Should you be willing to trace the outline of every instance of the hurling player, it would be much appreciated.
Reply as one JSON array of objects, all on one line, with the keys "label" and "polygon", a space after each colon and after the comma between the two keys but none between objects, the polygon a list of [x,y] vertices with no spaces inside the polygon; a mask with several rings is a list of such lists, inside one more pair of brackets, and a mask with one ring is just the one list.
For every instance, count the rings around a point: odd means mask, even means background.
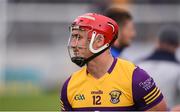
[{"label": "hurling player", "polygon": [[113,57],[110,52],[110,48],[113,43],[116,39],[118,35],[118,24],[113,20],[105,16],[94,13],[87,13],[76,18],[73,22],[70,28],[71,34],[68,45],[68,49],[72,62],[83,68],[78,71],[72,74],[65,82],[62,89],[61,94],[61,109],[65,111],[79,111],[83,110],[88,111],[98,111],[113,110],[117,111],[122,110],[167,110],[166,103],[160,90],[156,85],[153,79],[142,69],[134,65],[132,62],[118,58]]}]

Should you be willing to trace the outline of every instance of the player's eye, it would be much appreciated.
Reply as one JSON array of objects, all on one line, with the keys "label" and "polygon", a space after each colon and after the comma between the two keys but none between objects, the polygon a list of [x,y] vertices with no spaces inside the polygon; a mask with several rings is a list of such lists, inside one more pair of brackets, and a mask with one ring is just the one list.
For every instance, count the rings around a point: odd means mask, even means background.
[{"label": "player's eye", "polygon": [[77,39],[77,40],[81,39],[81,36],[78,34],[72,34],[71,38],[73,39]]},{"label": "player's eye", "polygon": [[78,36],[78,34],[72,34],[71,38],[77,38]]}]

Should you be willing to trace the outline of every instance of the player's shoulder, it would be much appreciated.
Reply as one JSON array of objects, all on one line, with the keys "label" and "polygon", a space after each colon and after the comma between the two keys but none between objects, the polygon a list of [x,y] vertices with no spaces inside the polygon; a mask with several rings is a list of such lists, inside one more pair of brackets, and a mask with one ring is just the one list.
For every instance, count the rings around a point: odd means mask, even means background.
[{"label": "player's shoulder", "polygon": [[126,69],[126,72],[132,72],[130,73],[132,78],[133,83],[137,84],[141,82],[142,81],[148,80],[149,79],[150,81],[151,78],[149,74],[143,69],[138,66],[136,66],[133,62],[123,59],[118,58],[118,62],[122,69],[123,67],[125,71]]},{"label": "player's shoulder", "polygon": [[136,67],[134,70],[133,75],[134,82],[141,82],[143,80],[152,79],[152,77],[150,77],[150,75],[143,69],[137,66]]},{"label": "player's shoulder", "polygon": [[136,67],[136,65],[132,62],[124,59],[118,58],[117,59],[117,63],[115,69],[115,71],[118,71],[115,73],[119,74],[123,74],[122,78],[123,77],[127,78],[131,83],[131,81],[134,70]]},{"label": "player's shoulder", "polygon": [[136,67],[136,66],[133,62],[123,59],[118,58],[117,64],[118,68],[119,69],[120,69],[125,72],[129,74],[132,74],[134,70]]},{"label": "player's shoulder", "polygon": [[135,67],[136,65],[132,62],[128,60],[124,59],[118,58],[118,63],[122,65],[122,66]]},{"label": "player's shoulder", "polygon": [[[143,69],[139,67],[136,67],[133,73],[132,82],[133,88],[135,88],[140,91],[140,90],[148,92],[146,91],[152,91],[152,89],[156,86],[154,80],[149,73],[148,73]],[[137,89],[138,88],[140,89]]]},{"label": "player's shoulder", "polygon": [[71,80],[78,79],[81,77],[81,79],[86,75],[83,75],[87,73],[86,72],[87,68],[86,70],[87,67],[85,66],[83,67],[79,70],[73,73],[72,72],[71,79]]},{"label": "player's shoulder", "polygon": [[138,67],[134,70],[132,84],[132,90],[134,102],[136,102],[136,104],[140,110],[146,110],[151,108],[159,103],[163,98],[163,96],[160,90],[156,85],[152,77],[150,77],[150,76],[147,72],[142,69]]},{"label": "player's shoulder", "polygon": [[[84,79],[85,79],[86,75],[84,75],[86,72],[86,66],[84,66],[84,67],[77,71],[71,74],[71,76],[65,81],[63,85],[66,86],[70,85],[68,84],[71,83],[72,85],[73,82],[81,82],[79,81]],[[77,81],[77,80],[78,80],[78,81]]]}]

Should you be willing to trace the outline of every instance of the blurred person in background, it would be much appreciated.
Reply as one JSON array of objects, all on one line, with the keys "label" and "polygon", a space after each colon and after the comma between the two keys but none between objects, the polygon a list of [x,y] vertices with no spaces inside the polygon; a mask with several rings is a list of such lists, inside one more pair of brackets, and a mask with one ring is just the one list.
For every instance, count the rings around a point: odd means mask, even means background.
[{"label": "blurred person in background", "polygon": [[116,21],[117,24],[118,22],[119,30],[119,34],[117,40],[116,40],[111,48],[111,54],[115,57],[119,57],[122,52],[124,49],[125,48],[129,46],[132,42],[132,41],[136,35],[135,26],[134,28],[133,18],[131,14],[126,10],[122,8],[115,7],[111,7],[109,8],[105,11],[105,15],[110,18]]},{"label": "blurred person in background", "polygon": [[61,94],[61,109],[67,111],[67,110],[71,111],[74,110],[78,111],[82,110],[91,111],[120,110],[166,110],[166,103],[163,98],[162,94],[151,77],[143,70],[132,63],[132,62],[118,58],[113,57],[110,52],[110,48],[113,43],[117,38],[119,29],[117,23],[113,20],[105,16],[94,13],[87,13],[76,18],[71,26],[71,35],[69,41],[68,48],[70,57],[73,62],[82,68],[78,71],[72,74],[65,82],[62,89]]},{"label": "blurred person in background", "polygon": [[180,80],[180,64],[175,55],[176,52],[179,46],[179,32],[177,28],[172,26],[165,26],[159,33],[158,40],[156,49],[154,51],[151,55],[136,64],[148,72],[154,79],[157,83],[165,97],[166,100],[169,107],[170,108],[175,105],[175,101],[180,100],[180,99],[177,99],[177,94],[180,89]]}]

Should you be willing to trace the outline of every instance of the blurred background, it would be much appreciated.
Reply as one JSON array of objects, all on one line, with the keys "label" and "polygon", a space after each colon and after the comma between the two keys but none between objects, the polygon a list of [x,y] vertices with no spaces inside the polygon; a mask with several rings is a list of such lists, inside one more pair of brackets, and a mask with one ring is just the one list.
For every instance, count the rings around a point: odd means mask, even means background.
[{"label": "blurred background", "polygon": [[[62,85],[65,80],[71,73],[79,68],[71,62],[67,50],[67,44],[69,36],[69,32],[68,27],[73,20],[78,16],[87,12],[91,12],[104,13],[105,9],[110,6],[122,7],[128,10],[132,13],[136,27],[137,35],[132,45],[123,52],[122,57],[131,61],[135,61],[150,54],[154,48],[157,32],[162,25],[172,24],[180,28],[180,0],[93,0],[89,1],[77,0],[0,0],[0,110],[59,110],[59,92]],[[180,50],[179,49],[176,55],[180,60]]]}]

